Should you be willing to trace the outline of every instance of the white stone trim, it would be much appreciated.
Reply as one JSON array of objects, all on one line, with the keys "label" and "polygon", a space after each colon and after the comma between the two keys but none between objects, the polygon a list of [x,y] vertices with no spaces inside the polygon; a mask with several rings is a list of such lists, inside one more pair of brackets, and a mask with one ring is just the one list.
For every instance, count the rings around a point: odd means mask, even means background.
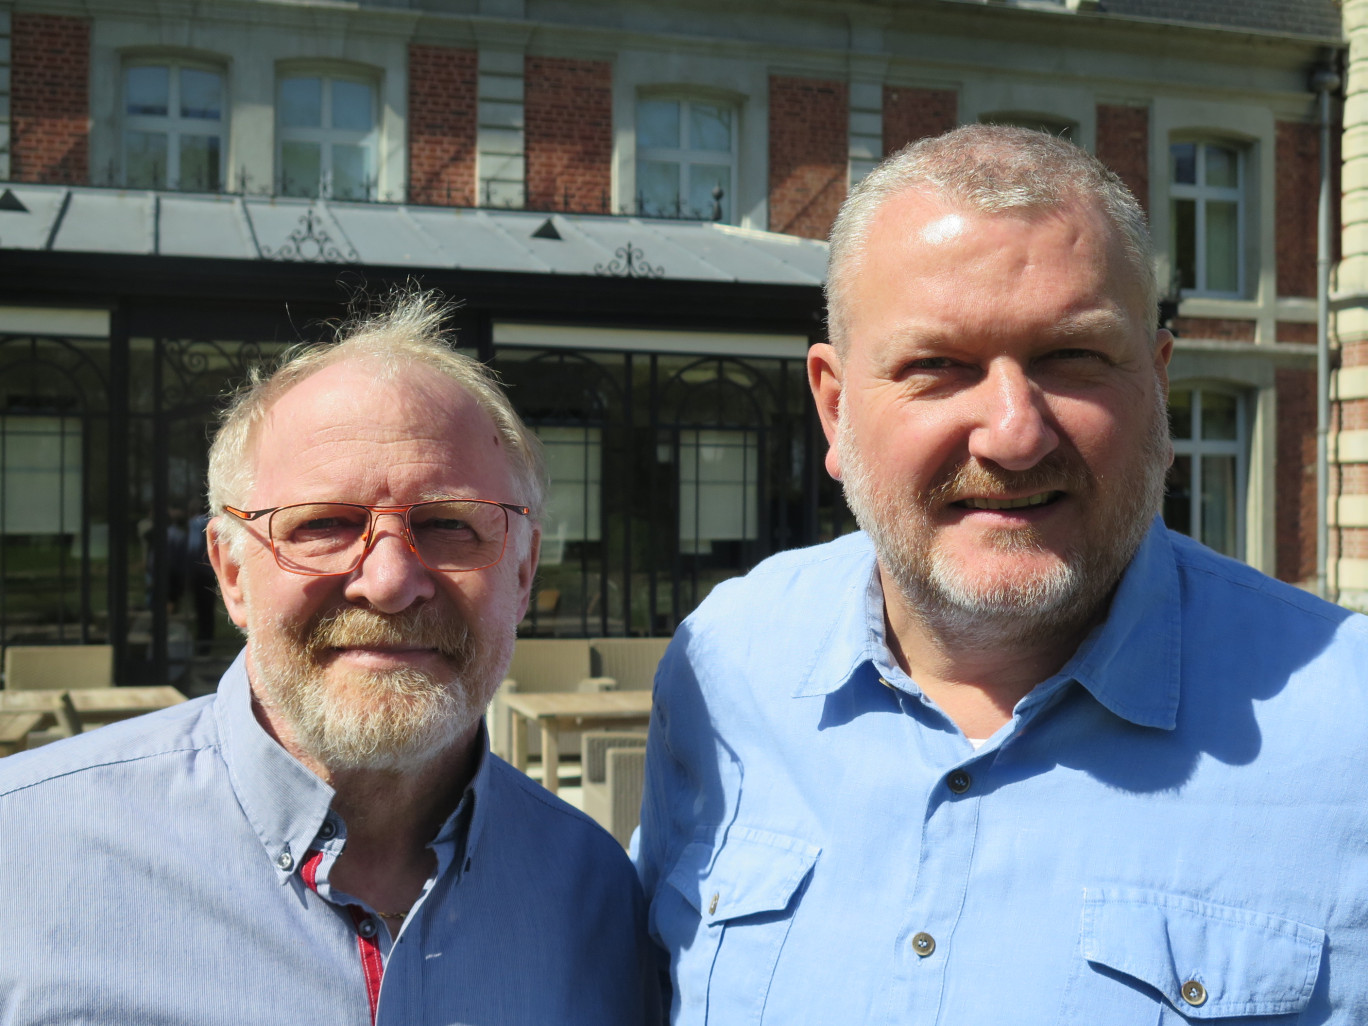
[{"label": "white stone trim", "polygon": [[482,42],[478,50],[477,117],[477,206],[522,208],[526,204],[525,81],[525,53],[523,48]]}]

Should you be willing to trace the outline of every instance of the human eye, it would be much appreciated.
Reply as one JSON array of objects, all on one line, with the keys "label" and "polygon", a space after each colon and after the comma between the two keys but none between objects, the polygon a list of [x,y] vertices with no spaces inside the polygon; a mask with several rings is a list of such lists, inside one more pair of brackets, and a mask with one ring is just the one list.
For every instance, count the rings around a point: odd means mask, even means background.
[{"label": "human eye", "polygon": [[272,525],[272,531],[278,541],[292,545],[315,547],[321,545],[347,545],[365,532],[369,519],[368,511],[360,508],[334,504],[304,504],[278,510]]},{"label": "human eye", "polygon": [[478,541],[483,532],[476,521],[477,513],[464,503],[442,503],[423,508],[415,509],[411,515],[411,524],[414,531],[445,542]]}]

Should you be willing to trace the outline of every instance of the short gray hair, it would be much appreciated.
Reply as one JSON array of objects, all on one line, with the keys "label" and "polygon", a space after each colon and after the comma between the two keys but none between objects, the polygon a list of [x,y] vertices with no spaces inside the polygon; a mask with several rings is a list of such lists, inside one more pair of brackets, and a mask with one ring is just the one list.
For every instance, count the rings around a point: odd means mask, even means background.
[{"label": "short gray hair", "polygon": [[1158,289],[1152,258],[1152,242],[1145,212],[1118,176],[1090,154],[1070,142],[1046,133],[1017,127],[974,124],[912,143],[885,159],[853,189],[842,206],[830,234],[826,291],[829,314],[828,337],[843,352],[849,325],[844,298],[858,269],[872,223],[885,200],[919,188],[984,213],[1046,211],[1077,201],[1096,203],[1120,240],[1125,257],[1135,274],[1148,312],[1157,310]]},{"label": "short gray hair", "polygon": [[242,507],[255,484],[257,431],[269,410],[288,390],[329,365],[352,359],[365,359],[379,363],[381,380],[392,381],[407,368],[418,365],[434,368],[457,383],[493,421],[503,443],[518,495],[497,498],[520,502],[531,508],[534,522],[539,522],[545,510],[546,472],[541,445],[515,411],[491,370],[478,360],[456,351],[441,324],[451,308],[433,292],[397,288],[376,312],[356,315],[338,327],[332,344],[298,344],[285,351],[271,369],[253,368],[244,384],[221,413],[219,429],[208,453],[208,498],[211,511],[229,531],[230,543],[241,544],[240,521],[223,515],[224,504]]}]

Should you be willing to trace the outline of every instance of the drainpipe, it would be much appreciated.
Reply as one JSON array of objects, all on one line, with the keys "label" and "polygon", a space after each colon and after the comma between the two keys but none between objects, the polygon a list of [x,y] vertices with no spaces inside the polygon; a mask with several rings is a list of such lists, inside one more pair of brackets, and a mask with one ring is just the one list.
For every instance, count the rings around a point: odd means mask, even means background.
[{"label": "drainpipe", "polygon": [[1317,495],[1316,592],[1321,598],[1329,598],[1328,572],[1329,550],[1329,469],[1328,446],[1330,422],[1330,357],[1328,328],[1332,233],[1331,96],[1341,86],[1341,78],[1332,63],[1315,68],[1311,77],[1311,88],[1319,94],[1320,156],[1321,179],[1318,209],[1317,270],[1317,444],[1316,467]]}]

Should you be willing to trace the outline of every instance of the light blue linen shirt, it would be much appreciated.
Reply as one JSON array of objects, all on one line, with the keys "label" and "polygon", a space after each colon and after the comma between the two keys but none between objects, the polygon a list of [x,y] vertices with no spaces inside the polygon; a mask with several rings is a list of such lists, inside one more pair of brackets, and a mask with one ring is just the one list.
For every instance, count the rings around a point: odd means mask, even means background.
[{"label": "light blue linen shirt", "polygon": [[241,656],[211,696],[0,761],[0,1024],[354,1024],[385,1026],[428,1024],[639,1024],[655,1006],[655,955],[644,935],[645,908],[630,863],[609,834],[484,749],[473,781],[431,845],[439,866],[394,942],[374,912],[328,886],[328,872],[346,842],[346,823],[329,807],[334,792],[268,736],[254,718]]},{"label": "light blue linen shirt", "polygon": [[1155,524],[1125,575],[1108,614],[1062,669],[1019,702],[1010,721],[978,750],[891,660],[885,643],[882,596],[870,543],[863,534],[771,558],[743,579],[720,585],[679,631],[658,672],[637,860],[649,901],[651,932],[670,955],[675,1024],[1049,1024],[1053,1026],[1153,1026],[1157,1023],[1368,1024],[1368,621],[1217,555]]}]

